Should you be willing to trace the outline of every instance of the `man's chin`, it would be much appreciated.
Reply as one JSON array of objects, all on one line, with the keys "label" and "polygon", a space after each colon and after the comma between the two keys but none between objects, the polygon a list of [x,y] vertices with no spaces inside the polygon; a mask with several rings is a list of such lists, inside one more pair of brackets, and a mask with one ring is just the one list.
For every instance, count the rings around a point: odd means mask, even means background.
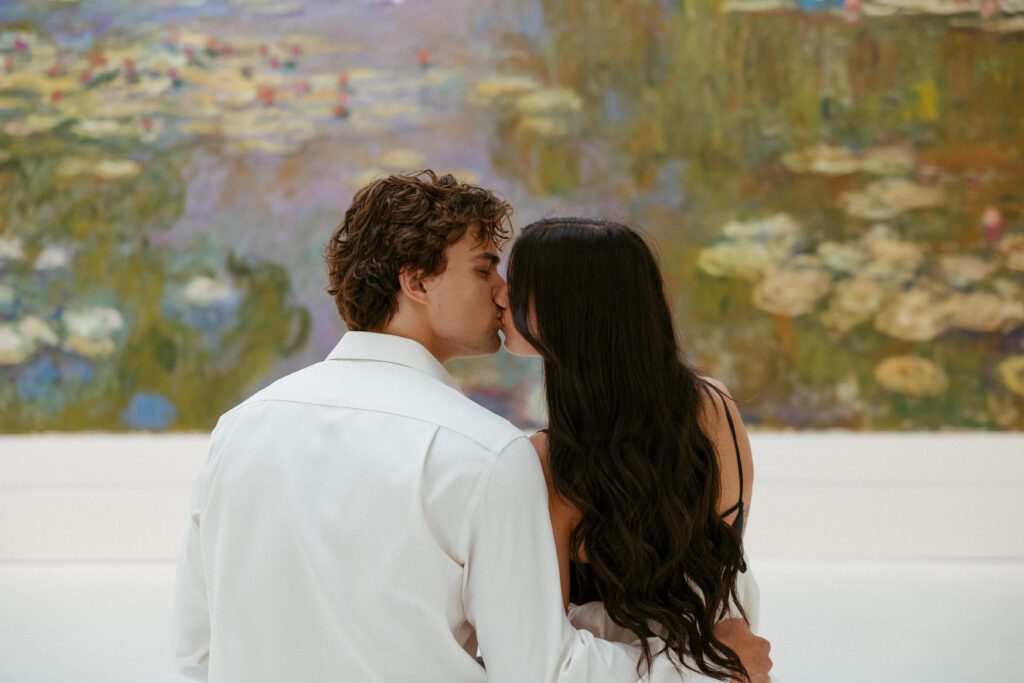
[{"label": "man's chin", "polygon": [[496,332],[488,341],[487,351],[483,355],[490,355],[498,352],[502,346],[503,342],[503,336]]},{"label": "man's chin", "polygon": [[496,331],[493,335],[481,340],[471,348],[467,348],[464,353],[460,354],[460,357],[475,357],[492,355],[498,352],[502,345],[502,339]]}]

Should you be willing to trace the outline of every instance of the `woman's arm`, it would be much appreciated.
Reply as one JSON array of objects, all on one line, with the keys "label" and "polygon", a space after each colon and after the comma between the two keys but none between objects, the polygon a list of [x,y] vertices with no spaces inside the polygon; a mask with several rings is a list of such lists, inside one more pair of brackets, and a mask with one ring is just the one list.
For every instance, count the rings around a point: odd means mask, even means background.
[{"label": "woman's arm", "polygon": [[570,577],[570,537],[579,519],[579,512],[555,490],[552,482],[549,463],[549,451],[547,433],[537,431],[530,439],[541,461],[548,489],[549,511],[558,560],[563,601],[563,606],[567,611],[569,603]]}]

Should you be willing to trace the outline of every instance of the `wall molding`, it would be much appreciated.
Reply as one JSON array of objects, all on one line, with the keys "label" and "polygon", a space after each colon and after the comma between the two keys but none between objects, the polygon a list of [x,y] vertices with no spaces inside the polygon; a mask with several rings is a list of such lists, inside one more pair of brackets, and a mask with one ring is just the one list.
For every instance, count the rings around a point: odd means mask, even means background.
[{"label": "wall molding", "polygon": [[[746,543],[752,559],[789,560],[1024,561],[1024,536],[1015,530],[1024,526],[1024,433],[941,432],[937,433],[775,432],[750,431],[755,460],[755,486]],[[92,434],[0,435],[0,562],[173,562],[177,555],[191,483],[208,450],[207,434]]]}]

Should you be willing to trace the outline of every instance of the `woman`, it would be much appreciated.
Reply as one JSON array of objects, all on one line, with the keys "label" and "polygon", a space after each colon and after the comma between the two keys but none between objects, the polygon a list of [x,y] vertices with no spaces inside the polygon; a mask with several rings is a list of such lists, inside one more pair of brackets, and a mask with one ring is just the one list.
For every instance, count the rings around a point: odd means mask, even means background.
[{"label": "woman", "polygon": [[550,427],[531,437],[545,468],[565,604],[600,600],[613,623],[638,635],[646,669],[654,657],[646,638],[658,635],[681,658],[688,656],[704,674],[723,680],[747,678],[739,658],[716,636],[715,626],[732,603],[741,604],[736,589],[737,574],[745,570],[741,538],[750,502],[752,465],[749,445],[738,410],[721,383],[699,376],[682,358],[657,261],[639,234],[626,226],[603,220],[558,217],[527,225],[512,248],[508,272],[509,300],[503,327],[509,352],[543,357]]}]

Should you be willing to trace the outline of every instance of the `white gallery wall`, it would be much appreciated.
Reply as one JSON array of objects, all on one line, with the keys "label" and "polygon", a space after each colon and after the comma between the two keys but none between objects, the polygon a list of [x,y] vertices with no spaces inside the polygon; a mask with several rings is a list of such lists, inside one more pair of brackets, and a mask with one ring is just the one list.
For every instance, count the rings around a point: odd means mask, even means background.
[{"label": "white gallery wall", "polygon": [[[755,487],[746,541],[752,569],[761,587],[761,632],[772,640],[776,683],[931,683],[1024,680],[1024,655],[1018,623],[1024,610],[1024,434],[939,433],[935,434],[771,433],[751,433],[755,462]],[[0,436],[0,670],[1,683],[174,683],[186,680],[174,671],[170,642],[171,598],[175,564],[193,478],[206,454],[206,435],[96,435]]]},{"label": "white gallery wall", "polygon": [[[863,559],[937,560],[942,559],[1024,559],[1024,435],[985,433],[874,434],[842,432],[790,433],[752,431],[751,439],[755,460],[754,494],[746,543],[753,558],[794,560]],[[170,561],[175,559],[192,479],[206,455],[207,435],[95,435],[0,436],[0,562],[49,561]]]}]

